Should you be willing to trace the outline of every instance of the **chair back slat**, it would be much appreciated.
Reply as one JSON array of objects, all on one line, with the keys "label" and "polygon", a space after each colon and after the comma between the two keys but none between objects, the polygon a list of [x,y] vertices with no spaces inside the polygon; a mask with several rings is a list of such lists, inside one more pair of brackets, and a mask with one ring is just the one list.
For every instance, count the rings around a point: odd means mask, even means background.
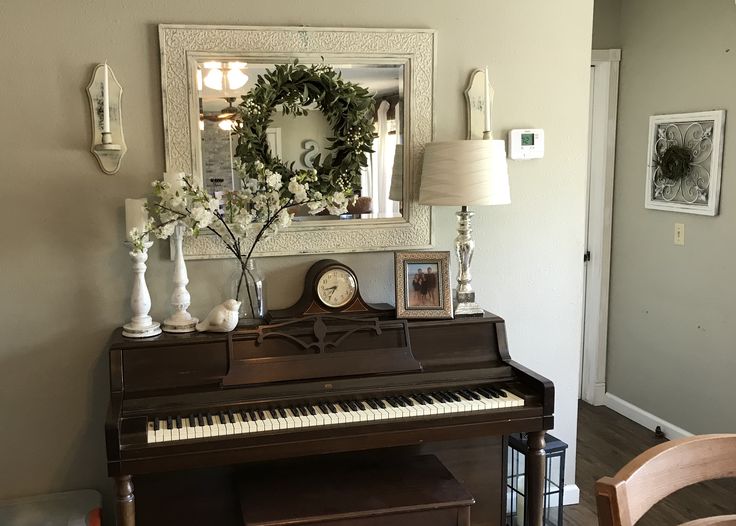
[{"label": "chair back slat", "polygon": [[712,479],[736,477],[736,434],[727,435],[704,435],[675,440],[658,445],[646,451],[631,461],[613,477],[599,480],[596,486],[600,526],[632,526],[657,502],[678,490],[687,486]]}]

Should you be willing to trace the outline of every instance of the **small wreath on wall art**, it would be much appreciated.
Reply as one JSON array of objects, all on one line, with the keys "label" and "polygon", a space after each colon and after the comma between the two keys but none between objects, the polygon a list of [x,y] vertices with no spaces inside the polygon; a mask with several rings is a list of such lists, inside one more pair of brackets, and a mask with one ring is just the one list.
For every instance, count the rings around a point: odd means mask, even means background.
[{"label": "small wreath on wall art", "polygon": [[645,204],[645,208],[714,216],[718,214],[722,164],[725,111],[719,110],[684,114],[660,115],[650,117],[647,177]]},{"label": "small wreath on wall art", "polygon": [[287,182],[304,170],[295,170],[293,162],[288,164],[271,153],[267,139],[267,131],[272,122],[272,115],[280,106],[282,115],[306,116],[312,107],[322,112],[332,129],[332,136],[326,139],[331,143],[326,149],[330,152],[323,157],[320,153],[313,160],[312,177],[309,184],[312,189],[325,193],[334,188],[341,190],[347,197],[359,195],[361,187],[361,170],[368,165],[368,154],[372,153],[374,127],[373,123],[374,101],[372,94],[364,87],[344,80],[331,66],[322,64],[307,66],[296,61],[292,63],[278,65],[259,76],[253,88],[242,97],[242,102],[237,106],[238,116],[233,131],[239,140],[234,156],[240,159],[246,171],[262,165],[267,169],[282,176],[282,180]]}]

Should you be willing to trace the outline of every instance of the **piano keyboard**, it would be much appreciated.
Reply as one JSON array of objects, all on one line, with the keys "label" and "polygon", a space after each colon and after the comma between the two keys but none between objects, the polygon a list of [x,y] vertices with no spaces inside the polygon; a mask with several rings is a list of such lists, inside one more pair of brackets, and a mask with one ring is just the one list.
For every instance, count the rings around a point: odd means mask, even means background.
[{"label": "piano keyboard", "polygon": [[321,402],[314,405],[296,405],[281,407],[239,409],[230,409],[214,412],[156,418],[147,422],[147,443],[158,443],[232,435],[247,435],[282,430],[408,418],[455,413],[465,413],[523,406],[524,400],[506,390],[488,387],[426,393],[334,402]]}]

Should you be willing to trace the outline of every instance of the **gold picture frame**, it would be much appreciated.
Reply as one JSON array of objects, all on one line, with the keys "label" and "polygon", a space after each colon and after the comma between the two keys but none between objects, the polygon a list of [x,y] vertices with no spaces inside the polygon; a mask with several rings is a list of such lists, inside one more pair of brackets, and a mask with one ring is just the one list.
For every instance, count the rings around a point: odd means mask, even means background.
[{"label": "gold picture frame", "polygon": [[450,253],[446,251],[396,251],[395,256],[396,311],[397,318],[424,319],[447,319],[453,317],[453,310],[449,276],[449,269]]}]

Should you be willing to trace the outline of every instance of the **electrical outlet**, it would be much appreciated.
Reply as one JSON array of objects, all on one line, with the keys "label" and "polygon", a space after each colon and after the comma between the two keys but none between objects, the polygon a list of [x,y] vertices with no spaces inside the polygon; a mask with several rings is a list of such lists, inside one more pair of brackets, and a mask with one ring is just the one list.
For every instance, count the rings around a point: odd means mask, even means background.
[{"label": "electrical outlet", "polygon": [[675,223],[674,234],[674,245],[685,246],[685,225],[682,223]]}]

